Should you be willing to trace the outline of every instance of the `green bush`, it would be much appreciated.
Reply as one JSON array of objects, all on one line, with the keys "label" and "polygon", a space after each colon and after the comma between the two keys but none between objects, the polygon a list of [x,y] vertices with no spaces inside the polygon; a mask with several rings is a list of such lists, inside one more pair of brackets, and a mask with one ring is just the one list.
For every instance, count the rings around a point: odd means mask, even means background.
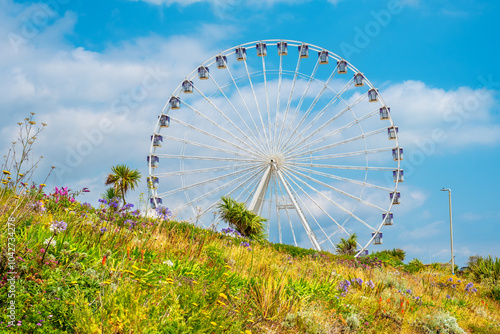
[{"label": "green bush", "polygon": [[500,281],[500,259],[489,256],[486,259],[478,255],[469,257],[467,274],[475,281],[481,281],[485,279],[490,279],[494,281]]}]

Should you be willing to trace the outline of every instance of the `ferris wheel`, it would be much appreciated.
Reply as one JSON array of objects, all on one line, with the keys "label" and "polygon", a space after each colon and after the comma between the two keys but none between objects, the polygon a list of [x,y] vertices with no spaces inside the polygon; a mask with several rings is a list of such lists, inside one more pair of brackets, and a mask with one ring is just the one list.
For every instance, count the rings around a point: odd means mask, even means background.
[{"label": "ferris wheel", "polygon": [[355,232],[358,237],[359,255],[366,254],[369,244],[382,244],[382,227],[393,224],[393,206],[400,203],[398,184],[405,179],[400,165],[404,150],[398,145],[398,128],[393,122],[390,110],[379,92],[362,72],[336,54],[315,45],[289,40],[266,40],[248,43],[223,51],[204,62],[181,82],[169,98],[156,123],[147,159],[149,168],[148,184],[150,201],[153,208],[164,204],[169,207],[176,218],[208,227],[222,223],[216,209],[223,195],[247,204],[248,209],[267,219],[267,231],[270,241],[317,249],[332,249],[341,238],[347,238]]}]

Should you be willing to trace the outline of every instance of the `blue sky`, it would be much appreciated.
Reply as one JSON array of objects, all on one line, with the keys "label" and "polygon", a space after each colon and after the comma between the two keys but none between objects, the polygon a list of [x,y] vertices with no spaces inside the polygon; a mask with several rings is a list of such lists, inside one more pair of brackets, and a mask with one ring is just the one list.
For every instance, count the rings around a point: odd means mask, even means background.
[{"label": "blue sky", "polygon": [[[112,165],[122,161],[146,174],[145,157],[148,153],[148,138],[154,128],[156,117],[179,82],[202,62],[221,51],[239,44],[262,39],[291,39],[318,45],[342,56],[364,72],[380,91],[391,108],[406,155],[403,164],[406,178],[401,191],[404,197],[395,225],[384,230],[384,248],[401,248],[407,251],[408,259],[418,257],[424,262],[448,261],[449,257],[448,195],[438,190],[444,186],[452,189],[456,262],[461,266],[473,254],[500,256],[500,208],[498,204],[500,145],[500,65],[498,61],[500,38],[496,26],[500,9],[498,1],[447,1],[410,0],[392,1],[347,0],[313,1],[291,0],[188,0],[104,1],[56,0],[39,2],[0,0],[0,65],[1,151],[5,153],[15,134],[14,124],[31,112],[36,112],[37,120],[50,124],[35,146],[36,152],[45,157],[37,173],[42,180],[52,165],[58,166],[57,172],[49,179],[49,186],[89,187],[92,192],[81,198],[96,205],[106,174]],[[117,110],[124,96],[133,94],[150,73],[156,73],[156,83],[139,102]],[[102,130],[85,153],[78,157],[74,155],[80,144],[97,129]],[[113,119],[112,129],[104,131],[101,122],[103,118]],[[130,196],[137,201],[145,185]]]}]

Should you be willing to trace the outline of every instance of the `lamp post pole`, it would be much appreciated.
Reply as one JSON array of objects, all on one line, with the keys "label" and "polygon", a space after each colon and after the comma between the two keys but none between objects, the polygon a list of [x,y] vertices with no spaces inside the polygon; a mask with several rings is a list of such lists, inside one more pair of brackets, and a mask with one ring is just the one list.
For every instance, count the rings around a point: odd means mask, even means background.
[{"label": "lamp post pole", "polygon": [[443,191],[448,191],[449,197],[449,208],[450,226],[450,230],[451,250],[451,261],[452,273],[454,276],[454,263],[453,244],[453,238],[452,219],[452,213],[451,194],[451,189],[445,188],[444,188],[440,190]]}]

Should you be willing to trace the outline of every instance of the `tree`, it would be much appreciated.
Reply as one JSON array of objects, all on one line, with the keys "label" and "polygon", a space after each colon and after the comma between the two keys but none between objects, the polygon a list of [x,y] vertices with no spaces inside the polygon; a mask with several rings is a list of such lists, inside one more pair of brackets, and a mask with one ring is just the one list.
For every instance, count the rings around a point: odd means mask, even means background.
[{"label": "tree", "polygon": [[121,165],[113,166],[112,171],[107,177],[105,184],[108,185],[112,185],[116,193],[123,201],[123,205],[126,204],[125,200],[125,196],[129,189],[133,189],[137,186],[139,181],[141,177],[141,173],[135,169],[133,170],[124,164]]},{"label": "tree", "polygon": [[240,203],[229,197],[222,197],[221,202],[218,206],[219,212],[221,216],[228,224],[239,232],[243,236],[254,240],[263,241],[266,237],[265,230],[265,226],[264,222],[268,220],[259,216],[253,212],[247,209],[244,203]]},{"label": "tree", "polygon": [[336,253],[340,255],[355,255],[357,251],[357,236],[354,232],[347,240],[343,238],[341,238],[341,242],[340,243],[335,245],[336,249]]}]

